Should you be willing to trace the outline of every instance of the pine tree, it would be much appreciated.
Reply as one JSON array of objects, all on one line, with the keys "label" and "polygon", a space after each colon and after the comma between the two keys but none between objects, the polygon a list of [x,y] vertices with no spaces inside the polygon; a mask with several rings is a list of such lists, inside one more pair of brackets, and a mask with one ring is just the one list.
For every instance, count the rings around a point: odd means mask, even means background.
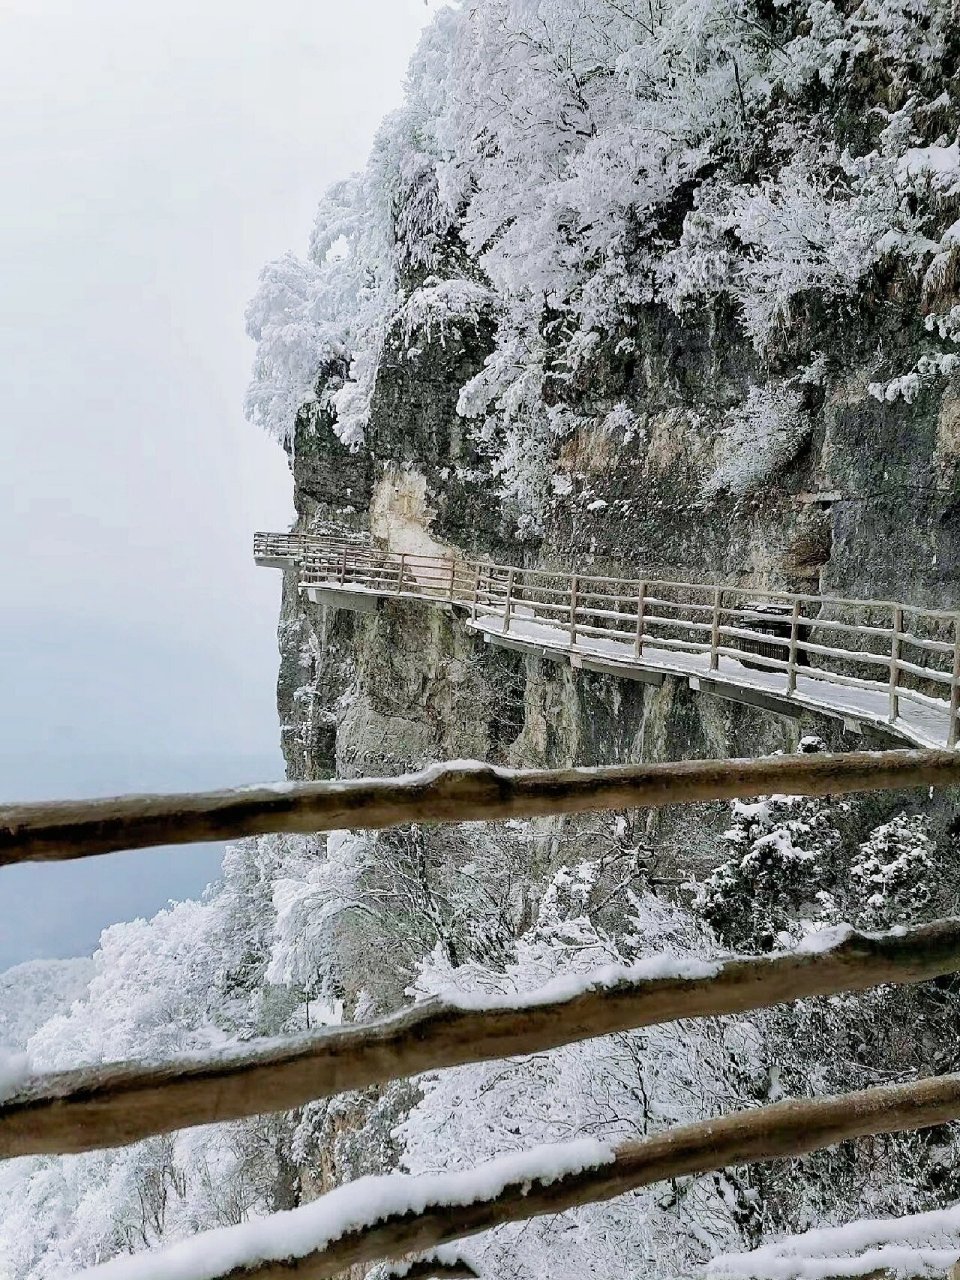
[{"label": "pine tree", "polygon": [[863,927],[877,929],[914,922],[924,911],[932,897],[932,882],[935,871],[934,847],[929,834],[929,820],[922,815],[901,812],[890,821],[878,826],[860,847],[850,869],[851,907],[859,907],[858,913],[851,912],[854,922]]},{"label": "pine tree", "polygon": [[[738,950],[767,951],[796,939],[801,918],[822,918],[827,907],[823,886],[836,878],[832,875],[843,845],[841,824],[850,806],[827,799],[772,794],[751,803],[732,802],[733,824],[722,836],[732,855],[717,867],[699,888],[696,906],[724,944]],[[826,749],[820,739],[808,738],[801,743],[802,750],[812,753]]]}]

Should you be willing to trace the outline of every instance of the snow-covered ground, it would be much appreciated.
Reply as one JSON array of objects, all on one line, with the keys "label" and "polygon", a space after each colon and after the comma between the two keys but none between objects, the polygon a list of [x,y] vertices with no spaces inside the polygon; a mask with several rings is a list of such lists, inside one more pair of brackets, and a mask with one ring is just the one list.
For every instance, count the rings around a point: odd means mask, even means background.
[{"label": "snow-covered ground", "polygon": [[[942,708],[917,704],[901,696],[897,721],[889,722],[889,690],[887,682],[877,682],[875,689],[851,688],[824,678],[798,673],[795,694],[787,694],[787,673],[750,668],[737,660],[721,655],[717,670],[710,670],[710,653],[681,652],[657,647],[654,642],[644,642],[641,660],[637,660],[632,643],[610,639],[579,636],[571,647],[568,628],[524,615],[524,606],[515,606],[507,633],[511,640],[529,643],[533,647],[598,657],[629,669],[641,668],[708,680],[714,684],[761,691],[807,708],[884,726],[914,745],[938,748],[946,746],[949,727],[949,705],[945,699]],[[469,624],[476,631],[503,636],[503,613],[486,615]]]}]

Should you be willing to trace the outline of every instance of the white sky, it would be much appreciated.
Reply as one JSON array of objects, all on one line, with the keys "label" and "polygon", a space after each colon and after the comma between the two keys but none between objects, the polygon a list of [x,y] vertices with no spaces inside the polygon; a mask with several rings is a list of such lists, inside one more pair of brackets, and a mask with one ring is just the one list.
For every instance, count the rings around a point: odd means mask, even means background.
[{"label": "white sky", "polygon": [[[279,576],[253,567],[250,544],[255,527],[285,527],[291,517],[290,480],[282,452],[243,420],[241,406],[252,357],[242,318],[263,263],[289,249],[304,250],[316,202],[328,184],[361,165],[383,113],[401,103],[403,71],[434,0],[165,0],[0,0],[0,799],[239,782],[281,773],[274,697]],[[120,855],[71,870],[7,872],[0,888],[0,966],[18,957],[88,946],[101,925],[199,887],[214,863],[206,856]],[[43,929],[27,907],[42,890],[48,903]]]}]

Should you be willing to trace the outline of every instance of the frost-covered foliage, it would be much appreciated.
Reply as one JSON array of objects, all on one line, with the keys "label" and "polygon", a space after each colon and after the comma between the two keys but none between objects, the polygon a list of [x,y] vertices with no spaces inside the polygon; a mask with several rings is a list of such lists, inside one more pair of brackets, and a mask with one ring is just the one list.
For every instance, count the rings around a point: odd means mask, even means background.
[{"label": "frost-covered foliage", "polygon": [[[891,402],[901,399],[911,404],[923,390],[942,378],[949,378],[960,372],[960,352],[953,350],[937,350],[921,355],[912,370],[885,383],[871,383],[868,389],[875,398]],[[927,315],[924,322],[926,331],[955,346],[960,345],[960,305],[954,305],[947,313]],[[960,230],[956,239],[960,247]]]},{"label": "frost-covered foliage", "polygon": [[21,1050],[39,1027],[71,1006],[74,1001],[84,996],[93,972],[92,961],[85,959],[27,961],[0,974],[0,1049]]},{"label": "frost-covered foliage", "polygon": [[900,813],[890,821],[876,828],[858,850],[850,866],[850,895],[860,906],[857,922],[869,928],[888,928],[893,925],[912,923],[920,917],[930,902],[936,873],[936,861],[933,843],[929,835],[929,822],[923,815]]},{"label": "frost-covered foliage", "polygon": [[[733,801],[733,824],[723,837],[731,852],[697,889],[697,907],[727,945],[739,950],[766,950],[800,941],[808,930],[843,920],[869,930],[909,924],[922,917],[932,899],[937,878],[937,859],[926,816],[902,813],[875,828],[864,842],[850,844],[850,805],[836,800],[774,795],[752,802]],[[808,748],[819,740],[808,739]]]},{"label": "frost-covered foliage", "polygon": [[722,434],[720,461],[706,488],[709,493],[727,491],[736,496],[742,496],[779,471],[795,457],[809,435],[812,423],[803,413],[801,393],[788,386],[769,382],[759,386],[751,386],[743,403],[728,414]]},{"label": "frost-covered foliage", "polygon": [[800,918],[812,919],[822,914],[818,899],[842,840],[833,806],[812,798],[774,795],[752,802],[733,802],[733,825],[725,834],[731,856],[718,866],[700,889],[697,905],[725,943],[738,950],[769,950],[794,941]]},{"label": "frost-covered foliage", "polygon": [[[804,926],[799,922],[824,918],[823,886],[834,882],[836,864],[843,847],[842,825],[849,808],[846,804],[799,796],[771,795],[752,802],[734,801],[732,805],[733,825],[722,835],[730,854],[699,887],[695,905],[725,944],[738,951],[769,950],[796,942]],[[802,745],[806,752],[813,753],[826,749],[821,740],[808,737]]]},{"label": "frost-covered foliage", "polygon": [[[33,1071],[54,1070],[102,1061],[169,1058],[185,1051],[207,1051],[259,1036],[303,1030],[309,1010],[316,1022],[323,1010],[307,1003],[300,985],[272,985],[265,975],[277,933],[272,903],[274,883],[304,863],[306,841],[267,838],[227,850],[223,881],[200,902],[182,902],[152,918],[106,929],[93,960],[72,965],[58,1013],[48,1006],[45,1021],[22,1040]],[[209,1127],[153,1138],[127,1148],[65,1159],[31,1158],[0,1166],[0,1276],[26,1280],[68,1274],[120,1252],[134,1251],[294,1203],[299,1193],[297,1175],[289,1155],[294,1124],[289,1116],[266,1116],[239,1123]]]},{"label": "frost-covered foliage", "polygon": [[[700,884],[696,905],[727,947],[748,951],[805,943],[811,934],[845,921],[870,930],[913,923],[929,914],[938,879],[938,860],[924,815],[899,813],[858,840],[855,809],[837,800],[768,796],[749,804],[733,802],[733,824],[722,838],[732,853]],[[762,1096],[773,1102],[785,1096],[818,1096],[959,1067],[953,1024],[960,1013],[956,984],[948,981],[934,994],[915,987],[882,987],[860,994],[802,1001],[755,1015],[767,1070]],[[945,1130],[932,1139],[924,1133],[886,1140],[881,1156],[850,1146],[819,1152],[800,1162],[783,1162],[756,1170],[756,1186],[766,1209],[765,1231],[794,1230],[786,1225],[833,1224],[861,1214],[911,1213],[945,1203],[960,1193],[950,1171],[960,1152],[957,1134]],[[806,750],[822,749],[818,739],[805,739]],[[815,1187],[830,1191],[818,1198]]]},{"label": "frost-covered foliage", "polygon": [[[698,972],[728,946],[765,947],[807,935],[813,925],[848,918],[871,924],[907,921],[924,912],[938,864],[923,818],[898,814],[860,841],[846,832],[848,813],[834,802],[770,798],[736,810],[721,852],[728,858],[704,887],[699,907],[656,896],[650,879],[652,854],[629,815],[598,817],[572,834],[550,823],[331,835],[325,839],[268,837],[229,849],[222,881],[202,898],[106,931],[93,961],[36,981],[51,994],[34,1026],[6,987],[18,1032],[0,1061],[6,1089],[16,1089],[25,1072],[134,1056],[162,1058],[374,1015],[413,999],[507,997],[604,967],[672,955],[671,967]],[[113,1151],[65,1159],[33,1158],[0,1166],[0,1277],[48,1280],[92,1263],[297,1205],[349,1178],[406,1167],[411,1172],[453,1171],[542,1144],[581,1138],[615,1141],[790,1094],[817,1094],[956,1066],[956,995],[944,986],[932,1002],[915,989],[894,988],[730,1018],[656,1027],[504,1062],[474,1065],[308,1105],[298,1112],[185,1131]],[[952,1136],[890,1138],[880,1150],[847,1149],[649,1188],[619,1200],[487,1234],[474,1247],[484,1272],[522,1277],[642,1274],[686,1277],[718,1250],[737,1251],[812,1223],[837,1223],[857,1212],[914,1212],[942,1202],[960,1155]]]},{"label": "frost-covered foliage", "polygon": [[[566,1141],[588,1136],[611,1142],[641,1138],[672,1124],[716,1114],[743,1099],[745,1078],[759,1071],[760,1047],[756,1029],[747,1019],[713,1024],[674,1025],[590,1041],[524,1059],[480,1064],[425,1077],[420,1100],[398,1128],[405,1166],[416,1173],[465,1168],[503,1152],[523,1150],[536,1132],[545,1141]],[[642,1190],[607,1204],[589,1205],[556,1219],[547,1218],[485,1234],[472,1246],[483,1274],[535,1276],[548,1272],[563,1280],[664,1270],[664,1257],[670,1257],[670,1271],[685,1275],[708,1255],[706,1242],[743,1240],[737,1215],[749,1218],[752,1204],[749,1173],[719,1179],[703,1178]],[[521,995],[562,975],[565,979],[609,964],[665,955],[698,960],[709,954],[710,940],[687,913],[646,894],[629,895],[617,937],[590,919],[600,895],[601,865],[587,862],[560,870],[545,891],[535,921],[517,940],[514,953],[505,967],[473,962],[454,967],[438,949],[422,962],[415,993],[456,999]]]},{"label": "frost-covered foliage", "polygon": [[[728,443],[761,430],[764,467],[734,470],[722,455],[720,477],[704,476],[708,492],[744,492],[792,457],[803,432],[780,366],[773,386],[766,386],[782,332],[790,328],[793,376],[815,358],[816,327],[795,324],[809,314],[853,317],[880,277],[899,271],[920,281],[927,299],[956,274],[960,180],[954,102],[946,91],[953,22],[949,0],[866,0],[844,7],[827,0],[656,0],[467,0],[436,15],[411,65],[406,106],[386,123],[365,171],[326,196],[307,262],[285,259],[268,269],[248,322],[259,344],[250,415],[289,443],[299,408],[318,399],[330,409],[340,438],[355,444],[363,437],[386,335],[398,332],[411,347],[484,319],[493,337],[484,367],[462,387],[458,411],[471,422],[522,533],[538,532],[558,445],[580,418],[599,423],[612,409],[592,374],[602,353],[636,350],[637,317],[654,306],[684,321],[707,310],[729,308],[756,352],[757,371],[726,424]],[[950,352],[930,355],[902,381],[875,384],[886,398],[915,395],[915,384],[955,370]]]}]

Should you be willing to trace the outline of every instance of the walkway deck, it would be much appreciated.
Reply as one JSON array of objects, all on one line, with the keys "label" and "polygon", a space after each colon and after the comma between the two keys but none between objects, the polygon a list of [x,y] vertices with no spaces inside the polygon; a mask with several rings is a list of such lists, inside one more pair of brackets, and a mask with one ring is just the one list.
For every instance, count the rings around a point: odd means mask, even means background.
[{"label": "walkway deck", "polygon": [[795,717],[805,709],[840,718],[852,729],[868,724],[883,728],[906,743],[926,747],[956,747],[960,693],[960,614],[890,601],[856,600],[763,591],[749,587],[617,578],[503,566],[487,562],[389,553],[358,542],[284,534],[257,534],[254,553],[258,564],[299,568],[301,593],[313,600],[347,608],[374,609],[379,598],[415,599],[466,612],[465,625],[493,643],[610,675],[657,684],[668,674],[689,680],[691,688]]}]

